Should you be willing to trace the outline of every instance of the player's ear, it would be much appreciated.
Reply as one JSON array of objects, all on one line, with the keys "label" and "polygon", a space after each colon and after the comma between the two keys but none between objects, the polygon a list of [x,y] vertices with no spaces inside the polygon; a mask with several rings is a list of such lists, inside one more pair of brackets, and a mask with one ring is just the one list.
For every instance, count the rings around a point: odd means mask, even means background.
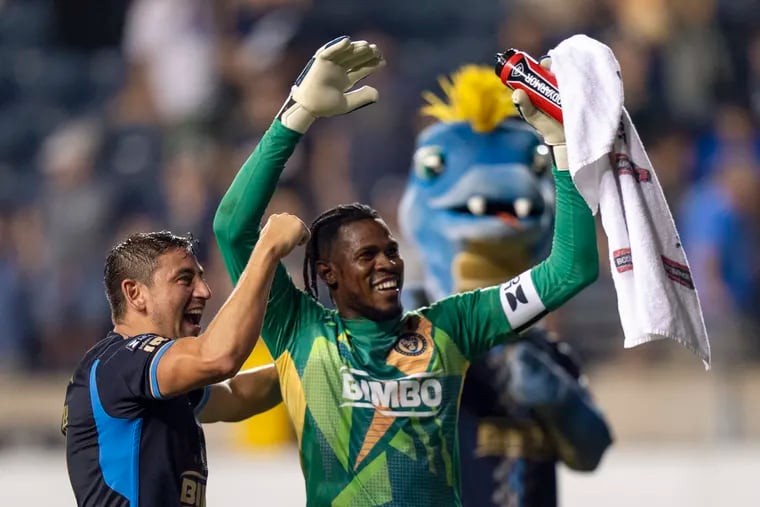
[{"label": "player's ear", "polygon": [[145,286],[134,279],[124,279],[121,283],[121,289],[125,299],[127,306],[139,311],[144,311],[146,307],[146,301]]},{"label": "player's ear", "polygon": [[334,288],[337,284],[337,280],[335,271],[331,262],[320,260],[315,263],[317,273],[320,279],[330,288]]}]

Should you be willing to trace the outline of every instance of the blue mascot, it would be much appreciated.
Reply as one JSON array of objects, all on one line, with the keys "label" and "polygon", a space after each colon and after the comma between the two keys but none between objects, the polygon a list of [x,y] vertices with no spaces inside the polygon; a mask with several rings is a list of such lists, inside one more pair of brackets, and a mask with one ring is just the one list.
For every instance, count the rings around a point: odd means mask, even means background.
[{"label": "blue mascot", "polygon": [[[518,117],[509,93],[489,67],[469,65],[440,82],[446,100],[426,92],[427,105],[421,112],[438,120],[419,135],[406,191],[400,204],[399,217],[403,236],[417,249],[424,268],[424,281],[419,287],[405,288],[404,301],[409,308],[461,291],[502,283],[531,267],[545,255],[553,224],[553,189],[550,152],[535,131]],[[524,333],[519,343],[498,347],[470,366],[462,395],[459,429],[463,505],[467,507],[505,506],[512,507],[557,507],[556,462],[562,462],[574,470],[593,471],[612,440],[607,424],[585,388],[578,365],[567,346],[538,325]]]}]

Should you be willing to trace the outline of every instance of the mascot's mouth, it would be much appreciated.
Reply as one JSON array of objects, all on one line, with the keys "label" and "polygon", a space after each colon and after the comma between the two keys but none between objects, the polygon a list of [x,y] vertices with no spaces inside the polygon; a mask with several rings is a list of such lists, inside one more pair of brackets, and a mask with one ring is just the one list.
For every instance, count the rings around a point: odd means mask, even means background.
[{"label": "mascot's mouth", "polygon": [[490,199],[481,195],[475,195],[467,199],[466,204],[450,208],[451,212],[476,216],[488,216],[498,218],[510,226],[515,227],[522,227],[521,220],[531,218],[540,217],[544,210],[542,205],[536,203],[530,199],[525,197],[520,197],[513,200],[500,200]]}]

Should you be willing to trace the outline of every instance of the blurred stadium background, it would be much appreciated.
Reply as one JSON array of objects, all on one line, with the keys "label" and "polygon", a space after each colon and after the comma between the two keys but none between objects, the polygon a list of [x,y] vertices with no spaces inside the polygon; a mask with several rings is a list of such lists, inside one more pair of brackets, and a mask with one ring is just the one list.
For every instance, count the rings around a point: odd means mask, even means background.
[{"label": "blurred stadium background", "polygon": [[[436,79],[465,63],[491,63],[493,52],[513,45],[538,57],[570,34],[585,33],[610,45],[622,65],[628,109],[646,145],[679,226],[700,293],[713,348],[714,370],[705,374],[699,360],[673,343],[657,343],[624,352],[603,238],[601,280],[553,316],[551,324],[574,344],[584,361],[594,393],[613,426],[617,442],[595,474],[561,473],[562,506],[759,506],[760,442],[760,234],[760,9],[756,0],[501,0],[392,0],[348,2],[341,0],[0,0],[0,453],[0,506],[72,505],[59,426],[65,384],[76,361],[110,326],[101,280],[105,251],[128,231],[167,228],[201,238],[202,258],[215,294],[209,317],[231,290],[210,231],[217,200],[278,109],[301,67],[320,44],[342,33],[377,42],[390,63],[371,83],[380,88],[382,105],[351,116],[317,123],[292,159],[271,209],[288,210],[307,220],[338,202],[363,200],[380,209],[395,229],[395,209],[406,178],[415,133],[426,123],[417,112],[423,90],[437,88]],[[280,409],[245,424],[208,427],[210,468],[209,505],[303,505],[302,481],[288,421]],[[258,349],[250,363],[267,362],[266,351]],[[300,251],[291,261],[298,274]]]}]

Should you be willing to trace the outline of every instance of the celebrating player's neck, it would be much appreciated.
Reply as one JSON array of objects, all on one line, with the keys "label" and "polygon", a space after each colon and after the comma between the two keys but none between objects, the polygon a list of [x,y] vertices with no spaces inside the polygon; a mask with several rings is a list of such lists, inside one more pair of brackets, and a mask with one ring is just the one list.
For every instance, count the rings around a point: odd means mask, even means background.
[{"label": "celebrating player's neck", "polygon": [[389,321],[400,318],[403,312],[403,309],[399,303],[397,308],[385,311],[374,308],[367,308],[359,310],[355,308],[342,309],[336,305],[339,314],[343,319],[350,320],[364,319],[379,322]]}]

